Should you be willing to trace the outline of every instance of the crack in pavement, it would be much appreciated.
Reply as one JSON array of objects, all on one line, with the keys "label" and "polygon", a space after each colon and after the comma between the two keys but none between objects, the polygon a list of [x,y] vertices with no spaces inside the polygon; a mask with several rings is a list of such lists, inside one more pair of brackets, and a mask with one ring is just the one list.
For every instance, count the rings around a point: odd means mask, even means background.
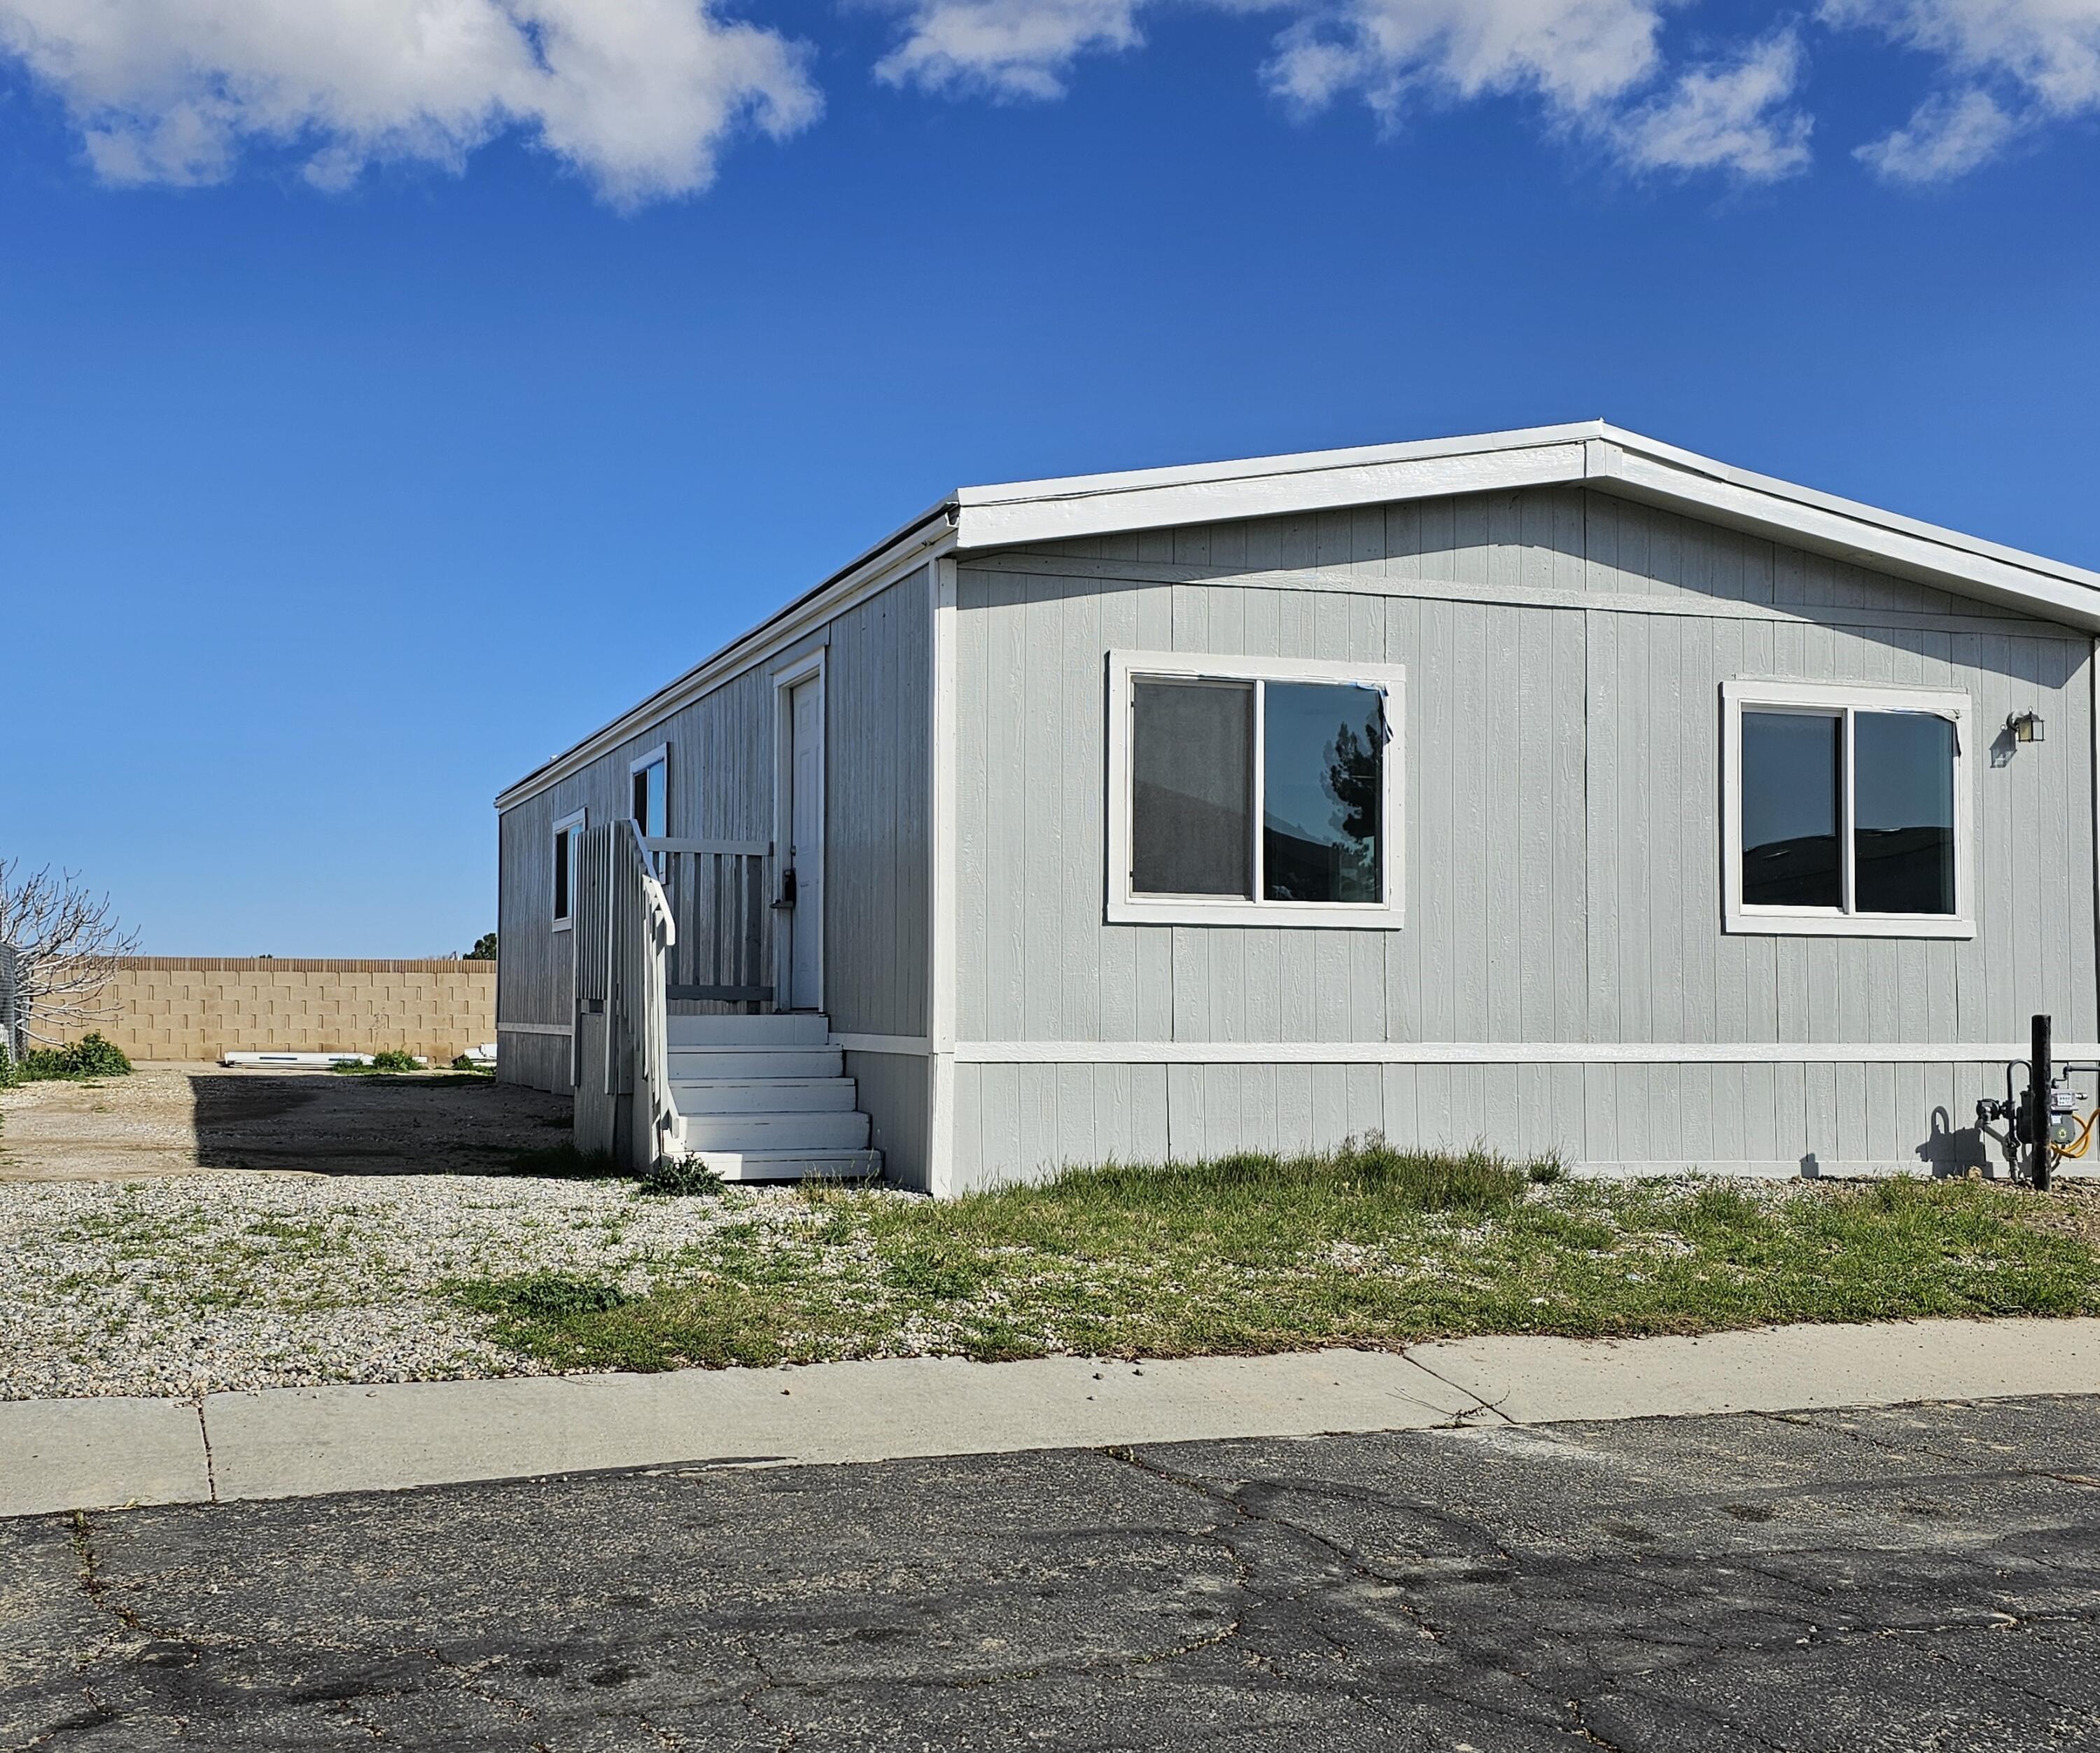
[{"label": "crack in pavement", "polygon": [[[1595,1438],[1602,1473],[1578,1452],[1511,1455],[1435,1432],[1050,1451],[1038,1456],[797,1469],[761,1495],[723,1475],[461,1488],[344,1504],[337,1548],[312,1541],[307,1510],[260,1504],[43,1525],[44,1588],[64,1605],[51,1676],[6,1744],[61,1748],[90,1730],[115,1742],[193,1716],[202,1742],[268,1702],[280,1745],[426,1742],[431,1711],[478,1746],[649,1746],[671,1753],[711,1738],[788,1753],[818,1744],[1008,1745],[1031,1735],[1180,1751],[1199,1733],[1315,1749],[1421,1742],[1645,1753],[1679,1744],[1798,1746],[1824,1698],[1851,1712],[1851,1744],[1928,1746],[1982,1721],[2007,1746],[2055,1723],[2067,1741],[2100,1727],[2089,1674],[2100,1607],[2093,1478],[2076,1468],[2090,1407],[2053,1413],[1954,1412],[1906,1447],[1897,1416],[1861,1434],[1817,1418],[1783,1443],[1749,1415]],[[677,1540],[636,1564],[635,1592],[582,1621],[556,1609],[614,1560],[598,1531],[654,1514]],[[1748,1532],[1732,1508],[1784,1498],[1780,1526]],[[2017,1467],[1999,1432],[2045,1445],[2054,1468]],[[687,1579],[661,1614],[657,1574]],[[1979,1467],[1943,1451],[1975,1433]],[[625,1689],[593,1693],[601,1667]]]},{"label": "crack in pavement", "polygon": [[195,1403],[205,1468],[209,1501],[215,1505],[220,1502],[216,1481],[214,1458],[205,1415],[205,1398],[201,1395]]},{"label": "crack in pavement", "polygon": [[[1331,1555],[1357,1576],[1394,1589],[1396,1604],[1427,1638],[1444,1645],[1466,1641],[1404,1592],[1410,1586],[1457,1580],[1507,1580],[1507,1576],[1432,1575],[1374,1565],[1358,1548],[1248,1501],[1251,1481],[1229,1486],[1181,1471],[1132,1447],[1114,1446],[1099,1451],[1153,1477],[1192,1491],[1242,1519],[1282,1530]],[[1732,1591],[1696,1580],[1691,1567],[1713,1562],[1705,1554],[1662,1555],[1665,1562],[1612,1563],[1590,1554],[1534,1565],[1526,1581],[1554,1584],[1562,1572],[1578,1569],[1590,1577],[1607,1576],[1691,1603],[1735,1609]],[[1820,1643],[2026,1630],[2027,1623],[2089,1623],[2087,1615],[2066,1612],[2018,1616],[1981,1608],[1984,1618],[1916,1625],[1860,1625],[1825,1628],[1810,1621],[1806,1630]],[[1417,1514],[1467,1543],[1486,1546],[1513,1571],[1518,1561],[1505,1544],[1476,1522],[1433,1507],[1331,1482],[1297,1480],[1277,1487],[1408,1514]],[[1798,1636],[1790,1645],[1652,1632],[1621,1626],[1613,1640],[1652,1647],[1682,1658],[1749,1649],[1799,1648],[1811,1640]],[[1599,1734],[1590,1720],[1586,1696],[1616,1692],[1652,1698],[1645,1688],[1630,1689],[1595,1650],[1584,1650],[1595,1678],[1562,1704],[1575,1731],[1599,1747],[1619,1753],[1616,1743]],[[1829,1601],[1842,1594],[1838,1586],[1759,1564],[1731,1551],[1726,1567],[1798,1596]],[[1667,1708],[1702,1716],[1720,1729],[1780,1753],[1780,1746],[1736,1717],[1704,1710],[1679,1694],[1670,1695]],[[1427,1689],[1449,1703],[1502,1714],[1541,1726],[1471,1693],[1432,1684]],[[1502,1671],[1543,1701],[1551,1689],[1528,1673],[1509,1667]],[[1805,1560],[1845,1558],[1845,1549],[1818,1547],[1788,1549]],[[1906,1479],[1885,1487],[1915,1495],[1927,1482]],[[1312,1628],[1347,1657],[1348,1646],[1316,1623]],[[1782,1601],[1765,1609],[1782,1621],[1794,1615]],[[1983,1479],[2036,1477],[2027,1470],[1981,1475]],[[2063,1702],[2014,1687],[2055,1710]],[[1948,1484],[1974,1484],[1979,1475],[1947,1477]]]},{"label": "crack in pavement", "polygon": [[[1258,1510],[1240,1495],[1147,1457],[1130,1448],[1114,1447],[1099,1451],[1148,1474],[1188,1490],[1248,1521],[1296,1538],[1338,1561],[1351,1574],[1391,1591],[1392,1602],[1414,1627],[1422,1640],[1457,1652],[1464,1644],[1454,1641],[1452,1632],[1408,1598],[1404,1576],[1370,1564],[1359,1551],[1290,1518]],[[1483,1712],[1533,1729],[1564,1729],[1566,1725],[1546,1700],[1551,1695],[1543,1684],[1515,1669],[1480,1663],[1483,1672],[1502,1674],[1544,1706],[1538,1716],[1529,1716],[1471,1691],[1458,1689],[1422,1675],[1417,1681],[1431,1697],[1463,1710]],[[1437,1510],[1427,1518],[1454,1533],[1467,1534],[1507,1558],[1507,1549],[1476,1524]],[[1348,1655],[1348,1647],[1329,1637]],[[1411,1503],[1389,1506],[1412,1509]],[[1323,1627],[1312,1627],[1326,1637]]]}]

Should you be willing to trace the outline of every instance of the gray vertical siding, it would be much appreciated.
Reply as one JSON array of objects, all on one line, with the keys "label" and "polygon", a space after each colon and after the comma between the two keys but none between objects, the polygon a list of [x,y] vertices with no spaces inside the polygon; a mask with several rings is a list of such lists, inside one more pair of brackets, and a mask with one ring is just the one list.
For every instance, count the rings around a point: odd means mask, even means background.
[{"label": "gray vertical siding", "polygon": [[[925,1032],[930,604],[923,568],[847,611],[782,655],[827,645],[827,888],[826,996],[834,1027],[842,1031],[916,1035]],[[552,823],[583,807],[594,822],[624,818],[630,806],[629,762],[661,743],[670,748],[667,812],[672,837],[769,841],[774,833],[774,704],[770,662],[743,673],[500,816],[499,1014],[502,1076],[546,1088],[567,1087],[567,1049],[558,1038],[518,1034],[516,1024],[566,1024],[571,1009],[568,934],[551,929]],[[902,1168],[923,1174],[924,1151],[902,1116],[877,1118],[918,1155]]]},{"label": "gray vertical siding", "polygon": [[931,617],[926,575],[923,568],[832,622],[827,667],[827,880],[824,987],[827,1011],[840,1032],[922,1036],[926,1031],[928,936]]},{"label": "gray vertical siding", "polygon": [[[772,697],[763,669],[740,676],[500,815],[498,1028],[501,1076],[557,1089],[567,1088],[567,1056],[523,1048],[514,1024],[567,1024],[571,1008],[569,934],[552,929],[552,824],[583,808],[593,824],[624,818],[631,806],[630,762],[661,743],[669,746],[666,806],[668,828],[674,837],[768,840],[772,836]],[[512,1066],[530,1066],[522,1076]]]},{"label": "gray vertical siding", "polygon": [[[1328,1140],[1373,1128],[1432,1143],[1480,1137],[1595,1162],[1908,1162],[1961,1126],[1998,1075],[1976,1065],[1768,1063],[1246,1066],[997,1063],[998,1043],[1980,1044],[2022,1040],[2031,1011],[2053,1012],[2061,1039],[2092,1041],[2096,1016],[2090,642],[2068,629],[1603,495],[1568,488],[1115,536],[964,559],[959,568],[957,1036],[982,1062],[958,1064],[956,1160],[964,1185],[1072,1161]],[[1103,916],[1105,652],[1117,648],[1371,659],[1408,667],[1406,928],[1393,932],[1107,925]],[[2044,746],[1974,752],[1976,938],[1965,941],[1730,935],[1721,929],[1720,682],[1739,675],[1961,688],[1987,740],[2010,711],[2039,709],[2050,725]],[[2049,855],[2014,858],[2039,824]]]},{"label": "gray vertical siding", "polygon": [[567,1024],[572,1008],[569,934],[552,930],[552,824],[576,807],[571,803],[556,804],[557,790],[541,794],[499,815],[498,976],[497,1009],[499,1079],[548,1090],[569,1088],[569,1054],[566,1040],[516,1031],[515,1024]]}]

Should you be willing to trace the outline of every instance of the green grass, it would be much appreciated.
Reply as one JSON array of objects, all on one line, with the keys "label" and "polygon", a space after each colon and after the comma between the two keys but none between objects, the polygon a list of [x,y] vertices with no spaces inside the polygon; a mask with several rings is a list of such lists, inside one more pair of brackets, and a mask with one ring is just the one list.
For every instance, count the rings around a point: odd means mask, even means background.
[{"label": "green grass", "polygon": [[802,1361],[930,1349],[992,1360],[1064,1351],[1129,1356],[1264,1352],[1326,1345],[1384,1346],[1439,1336],[1511,1331],[1597,1336],[1696,1332],[1782,1322],[2100,1313],[2100,1259],[2085,1243],[2030,1223],[2032,1196],[1980,1183],[1898,1181],[1857,1185],[1568,1181],[1551,1159],[1521,1164],[1487,1154],[1403,1153],[1375,1142],[1299,1159],[1246,1155],[1164,1168],[1109,1166],[938,1204],[818,1185],[804,1191],[802,1220],[784,1227],[736,1220],[740,1192],[719,1194],[727,1222],[654,1270],[649,1289],[595,1306],[549,1306],[532,1278],[489,1278],[454,1287],[456,1297],[491,1318],[499,1342],[556,1367],[642,1369]]}]

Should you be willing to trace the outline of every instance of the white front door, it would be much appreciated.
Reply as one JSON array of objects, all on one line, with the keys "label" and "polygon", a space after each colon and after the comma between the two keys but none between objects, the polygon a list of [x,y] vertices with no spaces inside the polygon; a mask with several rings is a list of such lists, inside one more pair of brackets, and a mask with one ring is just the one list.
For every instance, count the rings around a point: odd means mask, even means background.
[{"label": "white front door", "polygon": [[801,1009],[821,1009],[824,885],[824,701],[821,673],[794,686],[790,693],[791,751],[788,863],[795,875],[795,904],[790,914],[789,1008]]}]

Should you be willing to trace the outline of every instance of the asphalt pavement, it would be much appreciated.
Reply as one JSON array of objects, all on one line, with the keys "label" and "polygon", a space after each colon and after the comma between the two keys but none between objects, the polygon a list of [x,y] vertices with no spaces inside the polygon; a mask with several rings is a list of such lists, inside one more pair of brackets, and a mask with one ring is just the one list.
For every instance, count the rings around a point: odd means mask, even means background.
[{"label": "asphalt pavement", "polygon": [[2100,1399],[2064,1398],[1180,1443],[805,1466],[709,1467],[26,1518],[0,1523],[0,1747],[514,1750],[1116,1748],[1158,1753],[1357,1748],[1516,1753],[1533,1750],[1976,1750],[2100,1747]]}]

